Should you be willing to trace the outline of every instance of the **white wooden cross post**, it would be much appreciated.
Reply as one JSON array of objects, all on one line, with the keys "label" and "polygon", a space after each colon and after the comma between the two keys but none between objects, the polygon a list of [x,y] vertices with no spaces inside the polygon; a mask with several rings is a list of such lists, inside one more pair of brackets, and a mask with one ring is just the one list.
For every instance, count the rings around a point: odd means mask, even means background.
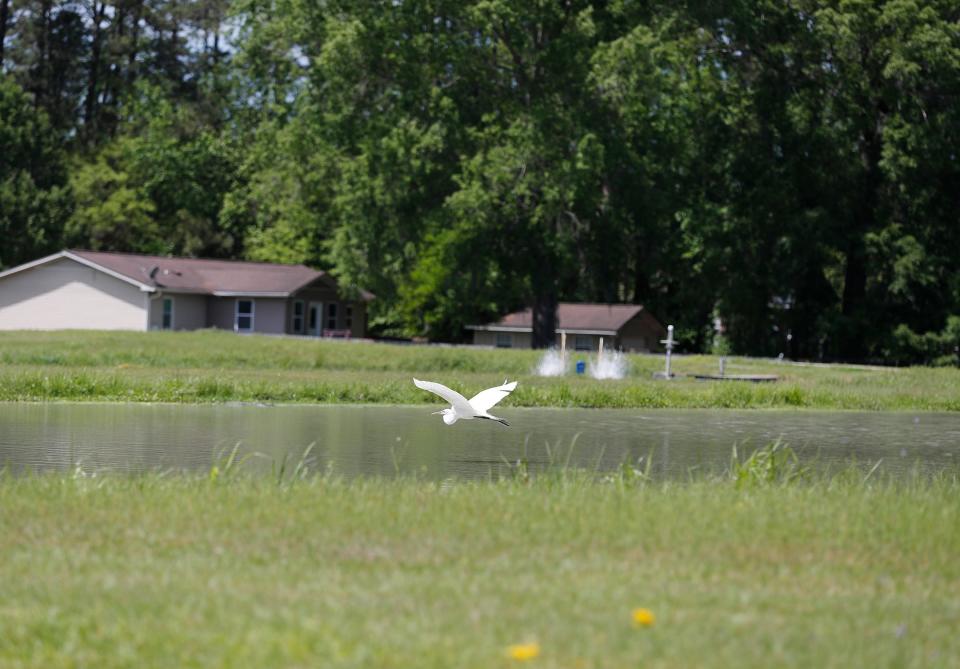
[{"label": "white wooden cross post", "polygon": [[666,349],[666,356],[665,379],[671,379],[671,355],[674,344],[676,343],[673,337],[674,326],[669,324],[667,339],[659,341],[665,345]]}]

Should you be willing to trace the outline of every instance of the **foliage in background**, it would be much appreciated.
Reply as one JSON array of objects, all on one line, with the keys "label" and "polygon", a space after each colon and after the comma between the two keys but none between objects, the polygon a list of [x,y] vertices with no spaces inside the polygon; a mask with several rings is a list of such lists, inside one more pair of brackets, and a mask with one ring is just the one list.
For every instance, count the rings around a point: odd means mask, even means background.
[{"label": "foliage in background", "polygon": [[500,0],[434,2],[245,0],[108,1],[0,0],[0,67],[4,74],[2,126],[11,137],[32,138],[0,166],[4,241],[0,266],[8,266],[68,244],[95,248],[306,263],[332,271],[349,291],[363,286],[376,294],[370,320],[375,332],[462,341],[466,326],[526,305],[535,308],[535,339],[548,340],[557,301],[639,302],[675,329],[686,351],[708,351],[720,334],[735,354],[947,364],[953,360],[951,318],[960,315],[960,226],[955,225],[960,169],[954,149],[960,139],[960,40],[951,3],[917,3],[910,0],[763,1],[742,5],[596,2],[534,3]]},{"label": "foliage in background", "polygon": [[65,158],[56,134],[51,128],[46,114],[34,108],[28,96],[12,81],[0,73],[0,269],[31,260],[56,250],[60,242],[65,217],[71,210]]}]

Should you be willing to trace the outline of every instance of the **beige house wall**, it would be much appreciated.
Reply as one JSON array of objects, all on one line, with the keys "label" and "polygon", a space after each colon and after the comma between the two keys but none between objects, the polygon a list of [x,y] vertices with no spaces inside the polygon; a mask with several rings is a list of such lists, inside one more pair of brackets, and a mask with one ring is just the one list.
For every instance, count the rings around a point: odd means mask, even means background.
[{"label": "beige house wall", "polygon": [[192,330],[201,329],[207,327],[207,299],[205,295],[189,294],[178,294],[173,296],[174,300],[174,329]]},{"label": "beige house wall", "polygon": [[193,330],[205,328],[207,324],[207,299],[205,295],[174,293],[163,293],[151,296],[149,329],[162,329],[163,299],[168,298],[173,300],[173,330]]},{"label": "beige house wall", "polygon": [[206,301],[207,309],[207,326],[227,330],[234,330],[236,307],[237,300],[252,300],[254,304],[254,314],[253,331],[257,333],[284,334],[285,330],[286,312],[287,307],[285,298],[244,297],[207,297]]},{"label": "beige house wall", "polygon": [[[162,299],[159,299],[156,294],[151,294],[149,297],[149,314],[148,329],[153,330],[162,328]],[[176,316],[176,304],[174,307],[175,311],[174,315]]]},{"label": "beige house wall", "polygon": [[207,317],[206,326],[208,327],[229,330],[234,330],[235,302],[235,298],[225,298],[206,296],[207,312]]},{"label": "beige house wall", "polygon": [[136,286],[67,258],[57,260],[9,275],[0,280],[0,330],[30,329],[41,330],[74,329],[143,330],[147,328],[147,295]]},{"label": "beige house wall", "polygon": [[473,344],[479,346],[494,346],[492,333],[487,331],[473,330]]},{"label": "beige house wall", "polygon": [[286,318],[287,300],[283,298],[255,298],[255,318],[254,329],[256,333],[282,334],[286,332]]},{"label": "beige house wall", "polygon": [[[485,346],[497,346],[497,335],[509,336],[511,345],[510,348],[516,348],[529,349],[532,345],[531,333],[525,332],[517,332],[501,333],[495,332],[474,330],[474,344]],[[557,340],[559,347],[559,337]]]}]

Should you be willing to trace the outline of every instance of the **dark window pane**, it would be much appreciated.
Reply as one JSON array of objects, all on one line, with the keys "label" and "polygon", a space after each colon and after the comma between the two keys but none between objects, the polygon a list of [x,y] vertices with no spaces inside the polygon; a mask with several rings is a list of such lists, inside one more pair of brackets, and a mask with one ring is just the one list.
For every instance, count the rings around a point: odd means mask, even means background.
[{"label": "dark window pane", "polygon": [[162,329],[172,329],[173,309],[173,302],[172,298],[164,298],[162,305]]}]

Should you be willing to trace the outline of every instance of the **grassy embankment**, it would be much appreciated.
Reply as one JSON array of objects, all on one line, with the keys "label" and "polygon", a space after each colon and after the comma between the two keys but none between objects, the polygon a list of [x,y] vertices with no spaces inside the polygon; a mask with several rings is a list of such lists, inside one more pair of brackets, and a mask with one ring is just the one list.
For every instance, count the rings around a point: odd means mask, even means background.
[{"label": "grassy embankment", "polygon": [[[811,366],[735,357],[727,364],[727,373],[772,373],[781,376],[777,383],[702,382],[682,377],[668,383],[651,378],[664,365],[661,355],[629,355],[629,377],[616,381],[598,381],[585,376],[545,378],[532,374],[541,353],[534,351],[405,346],[350,342],[330,342],[257,336],[245,337],[213,331],[192,333],[0,332],[0,400],[99,400],[189,402],[249,401],[296,402],[412,403],[434,402],[434,398],[416,389],[409,380],[413,374],[439,380],[466,393],[512,378],[522,382],[510,399],[513,406],[785,408],[802,407],[828,409],[960,411],[960,370],[923,368],[881,369],[845,365]],[[676,357],[673,368],[679,375],[716,372],[717,358],[710,356]]]},{"label": "grassy embankment", "polygon": [[[946,667],[960,664],[960,493],[954,477],[863,482],[863,472],[783,484],[750,480],[738,488],[728,477],[675,484],[646,482],[642,475],[617,473],[605,481],[579,471],[556,472],[536,478],[450,485],[412,480],[339,480],[330,476],[276,480],[238,476],[222,470],[218,477],[78,478],[51,476],[0,479],[0,666],[19,667],[498,667],[518,664],[506,655],[509,644],[537,642],[536,667]],[[644,606],[656,616],[651,627],[634,626],[631,611]]]},{"label": "grassy embankment", "polygon": [[[662,355],[628,355],[630,372],[626,380],[599,381],[586,377],[543,378],[532,374],[541,353],[533,351],[406,346],[241,336],[220,332],[174,333],[14,332],[0,334],[0,401],[81,400],[189,402],[254,401],[287,402],[414,403],[434,402],[434,398],[414,388],[409,379],[413,374],[444,382],[466,393],[501,382],[505,376],[522,382],[509,401],[514,406],[556,406],[664,408],[778,408],[801,407],[827,409],[960,411],[960,369],[880,369],[844,365],[824,366],[781,364],[768,360],[732,358],[727,365],[728,373],[772,373],[781,376],[777,383],[702,382],[682,377],[668,383],[651,379],[653,372],[663,369]],[[714,373],[718,366],[715,356],[676,357],[673,369],[679,374]]]}]

